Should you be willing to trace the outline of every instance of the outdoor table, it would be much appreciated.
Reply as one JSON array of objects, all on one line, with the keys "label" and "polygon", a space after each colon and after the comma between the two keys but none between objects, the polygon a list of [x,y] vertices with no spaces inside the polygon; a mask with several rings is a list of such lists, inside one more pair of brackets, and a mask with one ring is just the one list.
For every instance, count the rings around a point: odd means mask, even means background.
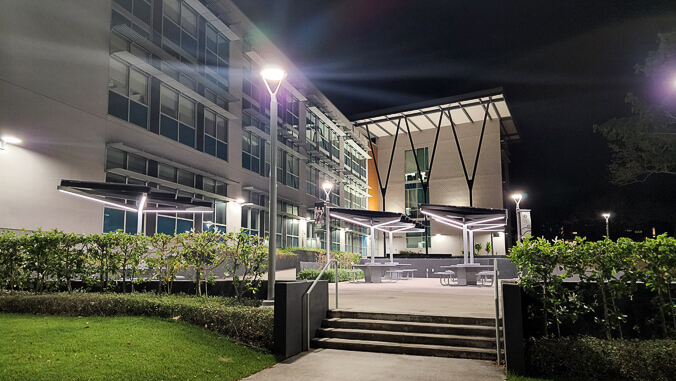
[{"label": "outdoor table", "polygon": [[381,283],[381,280],[387,270],[395,269],[398,267],[403,267],[405,264],[391,263],[364,263],[366,264],[355,265],[352,267],[361,269],[364,273],[366,283]]},{"label": "outdoor table", "polygon": [[494,265],[467,264],[457,264],[459,265],[439,266],[443,269],[451,269],[456,272],[457,280],[457,284],[460,286],[473,285],[477,285],[476,279],[476,275],[480,272],[486,269],[492,269]]}]

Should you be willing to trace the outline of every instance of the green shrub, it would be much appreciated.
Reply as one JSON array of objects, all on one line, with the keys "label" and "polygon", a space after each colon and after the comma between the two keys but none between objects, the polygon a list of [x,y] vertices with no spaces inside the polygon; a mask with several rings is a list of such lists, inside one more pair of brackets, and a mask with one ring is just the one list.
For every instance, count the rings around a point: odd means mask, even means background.
[{"label": "green shrub", "polygon": [[144,294],[113,294],[79,293],[70,294],[60,293],[35,295],[37,294],[21,293],[0,293],[0,313],[24,313],[54,315],[87,316],[142,316],[168,318],[174,318],[218,332],[247,345],[271,349],[273,341],[274,314],[272,309],[256,308],[259,302],[248,300],[238,302],[234,298]]},{"label": "green shrub", "polygon": [[576,379],[602,379],[615,380],[619,379],[642,380],[672,380],[676,372],[676,340],[608,340],[589,337],[568,337],[555,339],[551,338],[533,339],[529,340],[527,347],[527,369],[535,376],[546,376],[569,377]]},{"label": "green shrub", "polygon": [[[297,280],[315,280],[322,270],[316,269],[306,269],[308,270],[303,270],[297,273]],[[322,275],[321,280],[326,280],[330,283],[335,283],[335,269],[327,269]],[[354,275],[349,273],[343,269],[339,269],[338,272],[339,282],[349,281]],[[363,279],[364,275],[362,271],[355,274],[357,279]]]},{"label": "green shrub", "polygon": [[[544,317],[545,336],[550,334],[549,325],[554,325],[559,336],[561,323],[568,322],[575,323],[580,317],[591,316],[607,339],[614,337],[622,338],[633,327],[626,324],[631,310],[621,305],[618,301],[635,298],[638,283],[644,284],[653,294],[652,302],[656,309],[647,320],[660,329],[659,336],[666,338],[676,334],[676,307],[669,301],[673,298],[672,285],[676,271],[676,239],[662,234],[653,239],[648,238],[641,242],[635,242],[627,238],[621,238],[616,241],[606,239],[592,243],[581,237],[571,242],[550,242],[541,238],[537,239],[527,236],[511,250],[509,257],[511,262],[515,263],[520,274],[519,284],[542,303],[541,313]],[[564,279],[579,276],[580,282],[573,283],[571,287],[564,287]]]}]

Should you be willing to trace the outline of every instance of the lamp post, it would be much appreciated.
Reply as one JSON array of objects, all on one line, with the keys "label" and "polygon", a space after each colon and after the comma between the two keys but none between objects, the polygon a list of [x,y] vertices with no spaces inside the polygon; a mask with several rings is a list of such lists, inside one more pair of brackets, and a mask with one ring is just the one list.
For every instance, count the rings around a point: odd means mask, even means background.
[{"label": "lamp post", "polygon": [[325,223],[326,229],[325,227],[326,251],[326,255],[327,264],[330,259],[330,217],[329,213],[330,203],[330,194],[333,188],[333,184],[329,182],[323,182],[322,187],[326,195],[325,212]]},{"label": "lamp post", "polygon": [[277,66],[266,66],[260,72],[266,87],[270,95],[270,175],[269,198],[269,228],[268,279],[268,288],[266,304],[270,305],[274,303],[275,272],[276,264],[276,251],[277,195],[276,149],[277,135],[277,115],[278,109],[276,95],[280,88],[283,80],[286,76],[286,72],[281,68]]},{"label": "lamp post", "polygon": [[609,219],[611,215],[610,213],[603,213],[602,216],[603,217],[605,218],[606,226],[606,237],[609,238]]},{"label": "lamp post", "polygon": [[517,233],[517,242],[521,242],[521,231],[520,210],[520,202],[523,198],[522,194],[519,193],[511,195],[512,199],[516,202],[516,211]]}]

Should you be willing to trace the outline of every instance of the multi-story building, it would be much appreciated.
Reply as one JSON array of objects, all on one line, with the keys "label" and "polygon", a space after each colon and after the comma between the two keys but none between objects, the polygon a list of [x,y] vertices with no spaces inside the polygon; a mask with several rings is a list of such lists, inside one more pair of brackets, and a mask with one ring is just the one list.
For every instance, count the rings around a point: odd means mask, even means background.
[{"label": "multi-story building", "polygon": [[[0,151],[0,229],[20,229],[57,228],[80,233],[118,230],[137,231],[137,218],[133,212],[105,206],[58,192],[57,187],[62,179],[150,185],[180,195],[215,202],[212,215],[148,213],[143,220],[145,234],[182,232],[197,226],[237,232],[242,227],[254,234],[267,235],[270,154],[277,154],[278,214],[276,241],[278,246],[325,246],[323,233],[318,235],[310,218],[315,203],[323,199],[322,182],[333,182],[332,202],[342,206],[363,208],[367,206],[366,139],[355,132],[351,122],[296,69],[229,0],[161,0],[41,1],[3,0],[0,13],[0,135],[20,136],[24,143]],[[265,63],[279,64],[290,73],[278,94],[278,152],[270,153],[270,98],[258,73]],[[331,235],[332,248],[366,253],[362,230],[343,225]]]},{"label": "multi-story building", "polygon": [[[182,232],[196,227],[238,232],[241,227],[254,234],[269,236],[267,211],[271,153],[277,155],[278,207],[276,245],[326,247],[325,237],[312,220],[314,204],[324,199],[323,182],[334,183],[331,202],[342,207],[379,210],[387,203],[387,210],[401,211],[416,219],[422,187],[416,180],[427,177],[426,158],[431,158],[434,133],[417,126],[435,116],[423,111],[416,121],[411,113],[426,109],[417,106],[377,113],[352,123],[294,67],[230,0],[65,0],[59,1],[5,0],[0,3],[0,136],[15,135],[24,143],[0,150],[0,229],[59,229],[81,233],[121,230],[138,231],[136,213],[69,196],[56,190],[62,179],[141,184],[215,203],[213,213],[206,215],[147,213],[140,229],[147,234]],[[457,147],[474,145],[482,119],[473,115],[477,96],[424,106],[448,108],[456,120],[459,138],[450,139],[449,123],[442,125],[435,171],[427,185],[428,203],[470,205],[461,189],[463,182]],[[507,176],[505,147],[509,110],[491,111],[474,188],[477,206],[503,208],[503,183]],[[432,253],[453,253],[460,235],[431,224],[430,234],[396,236],[395,251],[426,248]],[[270,97],[259,74],[261,67],[274,62],[289,72],[278,95],[278,152],[270,153]],[[377,159],[380,172],[385,173],[394,142],[396,119],[406,114],[413,125],[408,134],[415,140],[422,176],[414,174],[415,159],[406,137],[399,139],[393,157],[393,170],[386,199],[381,196],[371,154]],[[366,230],[358,226],[334,221],[330,242],[331,248],[367,254]],[[479,104],[487,95],[506,108],[502,94],[479,95]],[[373,153],[367,136],[372,133]]]},{"label": "multi-story building", "polygon": [[[462,231],[426,218],[419,208],[420,204],[431,204],[500,209],[506,205],[508,186],[508,143],[520,139],[502,90],[502,88],[466,94],[378,111],[357,117],[355,125],[364,130],[371,139],[376,162],[369,174],[371,189],[370,209],[400,212],[427,225],[427,233],[401,233],[394,236],[394,252],[406,251],[419,253],[460,255],[463,250]],[[508,241],[504,232],[478,232],[474,236],[475,242],[482,245],[481,253],[485,253],[486,243],[491,243],[491,253],[505,254]]]}]

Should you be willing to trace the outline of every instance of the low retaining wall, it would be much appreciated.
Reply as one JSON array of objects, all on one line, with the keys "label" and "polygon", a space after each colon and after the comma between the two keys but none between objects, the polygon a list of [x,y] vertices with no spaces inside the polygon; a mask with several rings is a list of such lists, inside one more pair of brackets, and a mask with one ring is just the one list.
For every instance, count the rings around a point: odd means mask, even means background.
[{"label": "low retaining wall", "polygon": [[[291,357],[307,349],[307,330],[306,325],[307,317],[304,305],[305,294],[311,285],[312,281],[283,281],[275,283],[274,339],[274,353],[284,359]],[[316,330],[321,327],[322,320],[326,317],[329,306],[328,282],[323,280],[318,282],[310,297],[310,336],[314,337]]]}]

